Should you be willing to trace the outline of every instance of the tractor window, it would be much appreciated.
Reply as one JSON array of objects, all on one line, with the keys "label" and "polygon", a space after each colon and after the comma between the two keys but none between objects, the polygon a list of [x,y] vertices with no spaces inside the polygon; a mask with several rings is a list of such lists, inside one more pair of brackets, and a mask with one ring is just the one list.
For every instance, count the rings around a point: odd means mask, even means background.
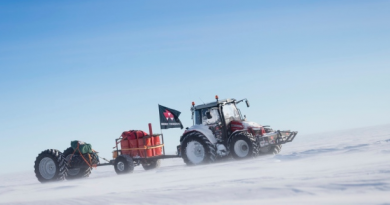
[{"label": "tractor window", "polygon": [[[219,115],[218,108],[213,108],[209,109],[203,109],[202,121],[204,125],[206,125],[217,124],[221,122],[220,116]],[[207,118],[206,113],[206,112],[210,112],[210,114],[212,118],[210,119]]]},{"label": "tractor window", "polygon": [[[195,113],[195,124],[213,124],[218,123],[221,121],[220,116],[218,110],[218,108],[204,108],[206,109],[196,110]],[[212,117],[211,119],[207,119],[206,112],[209,111]]]},{"label": "tractor window", "polygon": [[202,119],[201,110],[196,110],[195,113],[195,124],[202,124]]},{"label": "tractor window", "polygon": [[241,120],[240,115],[235,105],[236,104],[230,103],[225,105],[224,104],[223,109],[224,116],[226,123],[227,126],[231,121],[235,120],[239,121]]}]

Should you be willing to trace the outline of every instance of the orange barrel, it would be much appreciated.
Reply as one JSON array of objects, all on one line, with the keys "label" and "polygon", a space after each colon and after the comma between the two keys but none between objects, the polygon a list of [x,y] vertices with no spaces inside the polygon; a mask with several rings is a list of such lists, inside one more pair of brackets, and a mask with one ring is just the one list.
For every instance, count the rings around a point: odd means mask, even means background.
[{"label": "orange barrel", "polygon": [[[143,148],[147,147],[152,146],[152,142],[151,137],[143,137],[142,139],[138,139],[138,144],[139,148]],[[152,149],[147,149],[143,150],[139,150],[140,156],[141,157],[145,158],[149,157],[153,157],[154,156],[153,153]]]},{"label": "orange barrel", "polygon": [[[149,147],[152,146],[153,146],[152,141],[152,137],[146,137],[145,140],[145,145]],[[148,157],[153,157],[154,155],[153,151],[152,149],[148,149],[146,150],[147,156]]]},{"label": "orange barrel", "polygon": [[147,135],[147,133],[143,131],[137,130],[129,130],[131,131],[126,131],[122,133],[122,139],[121,144],[122,154],[129,155],[133,157],[140,156],[141,156],[141,153],[145,151],[141,150],[127,150],[125,149],[136,148],[143,148],[143,143],[142,141],[142,145],[139,145],[138,139],[142,139],[143,137]]},{"label": "orange barrel", "polygon": [[135,156],[139,154],[138,153],[137,151],[132,151],[126,149],[132,148],[136,148],[137,146],[136,141],[134,141],[135,138],[132,132],[133,131],[126,131],[122,133],[121,148],[123,151],[121,152],[125,155]]},{"label": "orange barrel", "polygon": [[128,139],[126,138],[127,139],[122,139],[121,144],[121,149],[123,150],[123,154],[130,155],[131,155],[131,152],[128,150],[124,150],[130,148],[130,144]]},{"label": "orange barrel", "polygon": [[[153,139],[153,144],[154,146],[161,145],[160,136],[158,135],[156,136],[154,136]],[[162,155],[162,149],[160,146],[159,148],[155,148],[153,149],[154,151],[154,155],[157,156]]]},{"label": "orange barrel", "polygon": [[[130,139],[128,140],[130,145],[129,148],[138,148],[138,146],[137,139]],[[129,153],[129,155],[133,157],[137,156],[141,156],[140,155],[138,150],[131,150]]]}]

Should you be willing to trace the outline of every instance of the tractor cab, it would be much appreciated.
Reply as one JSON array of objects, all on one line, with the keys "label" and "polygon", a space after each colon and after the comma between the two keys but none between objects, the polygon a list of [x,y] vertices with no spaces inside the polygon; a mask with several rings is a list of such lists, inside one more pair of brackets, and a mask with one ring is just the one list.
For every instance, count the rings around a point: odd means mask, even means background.
[{"label": "tractor cab", "polygon": [[249,102],[245,99],[238,101],[234,99],[230,99],[218,100],[218,97],[216,95],[216,101],[209,103],[192,107],[194,125],[203,125],[209,127],[216,139],[221,142],[234,131],[238,129],[243,129],[242,121],[245,121],[241,114],[240,110],[235,105],[245,100],[249,108]]}]

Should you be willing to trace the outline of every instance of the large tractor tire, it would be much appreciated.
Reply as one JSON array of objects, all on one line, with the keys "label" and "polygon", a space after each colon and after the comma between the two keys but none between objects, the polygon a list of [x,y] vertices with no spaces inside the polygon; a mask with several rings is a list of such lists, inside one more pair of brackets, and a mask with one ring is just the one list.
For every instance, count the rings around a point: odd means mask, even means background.
[{"label": "large tractor tire", "polygon": [[159,159],[155,160],[148,160],[144,163],[142,163],[142,168],[143,166],[144,170],[149,170],[159,168],[161,164],[161,160]]},{"label": "large tractor tire", "polygon": [[202,133],[194,131],[189,133],[184,136],[182,141],[181,144],[181,155],[184,161],[187,165],[194,165],[211,163],[215,162],[216,158],[216,151],[215,147]]},{"label": "large tractor tire", "polygon": [[[80,159],[81,158],[80,153],[76,152],[73,151],[75,150],[71,147],[70,147],[66,149],[63,154],[66,160],[67,167],[68,171],[66,176],[64,177],[68,180],[83,178],[88,177],[91,173],[92,169],[91,167],[73,168],[70,165],[70,157],[72,156],[73,159],[78,158]],[[90,154],[92,164],[96,164],[98,160],[96,155],[94,154]],[[73,153],[73,157],[72,155]]]},{"label": "large tractor tire", "polygon": [[121,155],[117,157],[114,162],[114,167],[115,171],[118,175],[123,174],[132,173],[134,169],[134,163],[131,157],[127,155]]},{"label": "large tractor tire", "polygon": [[54,181],[58,181],[63,180],[66,174],[67,170],[66,163],[65,159],[63,155],[60,151],[53,149],[49,149],[42,152],[37,156],[34,167],[35,174],[38,180],[42,183]]},{"label": "large tractor tire", "polygon": [[270,146],[258,149],[260,150],[259,154],[262,155],[275,155],[279,153],[281,151],[282,145],[277,145],[273,146]]},{"label": "large tractor tire", "polygon": [[235,134],[234,133],[229,139],[228,145],[233,158],[238,160],[248,158],[257,157],[259,152],[258,147],[259,147],[257,142],[253,136],[250,133],[246,132],[239,132]]}]

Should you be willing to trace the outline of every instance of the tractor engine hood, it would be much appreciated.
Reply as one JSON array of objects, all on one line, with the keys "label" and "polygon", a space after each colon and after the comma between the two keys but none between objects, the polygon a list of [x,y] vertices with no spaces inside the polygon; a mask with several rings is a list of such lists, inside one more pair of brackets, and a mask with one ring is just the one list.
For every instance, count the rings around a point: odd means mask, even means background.
[{"label": "tractor engine hood", "polygon": [[243,127],[244,125],[244,129],[253,128],[259,128],[259,129],[263,127],[259,124],[255,122],[243,121],[242,122]]}]

